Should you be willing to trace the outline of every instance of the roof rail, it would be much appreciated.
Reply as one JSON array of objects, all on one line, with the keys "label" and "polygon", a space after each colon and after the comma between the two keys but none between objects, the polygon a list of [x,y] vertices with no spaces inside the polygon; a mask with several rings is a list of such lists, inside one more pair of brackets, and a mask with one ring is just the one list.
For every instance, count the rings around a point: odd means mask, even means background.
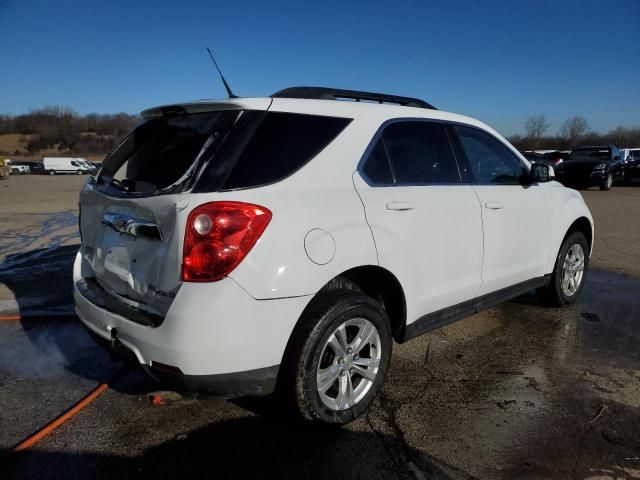
[{"label": "roof rail", "polygon": [[436,110],[434,106],[422,100],[414,98],[370,92],[318,87],[298,86],[300,87],[292,87],[281,90],[271,95],[271,97],[278,98],[320,99],[329,100],[351,99],[357,102],[362,101],[368,101],[381,103],[391,103],[406,106],[431,109]]}]

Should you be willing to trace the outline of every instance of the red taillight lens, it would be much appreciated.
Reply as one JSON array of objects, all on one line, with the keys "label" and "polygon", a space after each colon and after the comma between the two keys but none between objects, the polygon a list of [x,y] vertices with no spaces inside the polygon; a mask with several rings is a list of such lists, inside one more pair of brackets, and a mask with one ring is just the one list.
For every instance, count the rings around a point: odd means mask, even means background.
[{"label": "red taillight lens", "polygon": [[245,257],[263,233],[272,216],[271,212],[265,207],[241,202],[222,201],[204,204],[195,208],[188,217],[183,252],[182,280],[189,282],[206,282],[219,280],[230,273]]}]

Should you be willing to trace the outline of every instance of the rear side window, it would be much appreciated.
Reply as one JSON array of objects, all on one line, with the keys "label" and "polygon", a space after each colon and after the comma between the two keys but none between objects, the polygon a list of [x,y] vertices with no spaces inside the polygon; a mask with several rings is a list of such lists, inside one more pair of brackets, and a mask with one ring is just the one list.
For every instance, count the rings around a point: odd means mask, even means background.
[{"label": "rear side window", "polygon": [[295,172],[316,156],[337,137],[340,132],[350,123],[351,119],[311,115],[275,112],[268,112],[246,147],[240,155],[235,165],[224,183],[224,190],[253,187],[268,184],[281,180]]},{"label": "rear side window", "polygon": [[460,178],[454,154],[443,126],[437,123],[414,121],[404,121],[391,124],[385,128],[382,137],[390,157],[397,184],[415,185],[426,184],[441,184],[460,183]]},{"label": "rear side window", "polygon": [[495,184],[502,185],[520,185],[519,179],[523,173],[523,167],[520,161],[504,144],[488,134],[477,129],[463,126],[454,126],[455,130],[459,138],[465,153],[476,184],[491,185]]}]

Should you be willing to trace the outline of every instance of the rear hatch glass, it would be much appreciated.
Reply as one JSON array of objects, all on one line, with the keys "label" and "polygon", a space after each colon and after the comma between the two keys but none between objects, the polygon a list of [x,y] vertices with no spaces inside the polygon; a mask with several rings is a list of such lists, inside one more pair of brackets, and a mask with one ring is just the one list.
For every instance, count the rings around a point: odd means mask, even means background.
[{"label": "rear hatch glass", "polygon": [[144,121],[128,135],[104,161],[99,181],[109,193],[168,193],[167,188],[176,191],[188,185],[188,181],[193,175],[199,160],[207,150],[211,150],[214,144],[222,141],[240,115],[241,111],[221,111],[185,115],[153,117]]}]

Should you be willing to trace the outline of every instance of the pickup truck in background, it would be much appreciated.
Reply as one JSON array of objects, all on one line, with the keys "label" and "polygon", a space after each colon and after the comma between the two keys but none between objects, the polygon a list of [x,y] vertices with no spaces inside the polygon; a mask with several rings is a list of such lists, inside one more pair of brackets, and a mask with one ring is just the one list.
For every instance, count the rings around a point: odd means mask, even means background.
[{"label": "pickup truck in background", "polygon": [[10,167],[11,170],[11,174],[16,175],[25,175],[30,173],[30,167],[27,165],[20,165],[12,164]]}]

